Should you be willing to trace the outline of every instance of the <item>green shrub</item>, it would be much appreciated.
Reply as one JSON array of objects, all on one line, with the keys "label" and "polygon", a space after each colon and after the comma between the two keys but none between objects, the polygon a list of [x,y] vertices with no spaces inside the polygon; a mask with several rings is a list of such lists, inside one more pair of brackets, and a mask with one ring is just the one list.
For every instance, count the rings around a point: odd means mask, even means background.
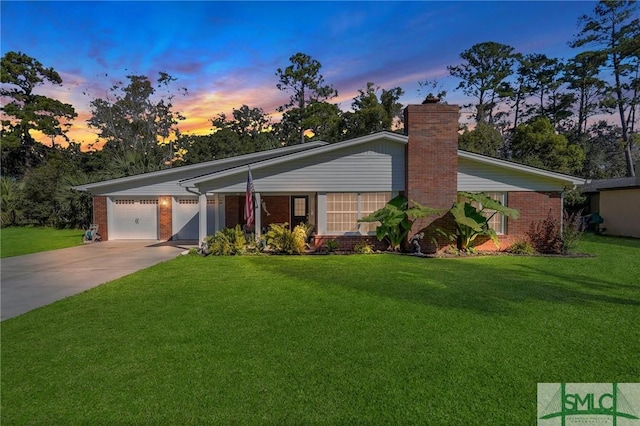
[{"label": "green shrub", "polygon": [[246,251],[247,241],[239,224],[234,228],[226,228],[218,232],[213,236],[208,236],[205,240],[210,254],[221,256],[238,255],[242,254]]},{"label": "green shrub", "polygon": [[508,253],[522,255],[532,255],[537,253],[533,246],[527,240],[521,240],[511,245],[507,250]]},{"label": "green shrub", "polygon": [[271,224],[269,230],[265,235],[265,241],[268,248],[277,253],[294,254],[301,254],[306,249],[306,242],[309,226],[304,224],[300,224],[293,229],[293,231],[288,228],[288,224],[284,223],[283,225]]},{"label": "green shrub", "polygon": [[354,252],[358,254],[370,254],[374,252],[373,248],[369,243],[369,242],[365,240],[362,240],[355,244],[354,248]]},{"label": "green shrub", "polygon": [[339,244],[337,240],[333,239],[327,241],[326,245],[328,252],[334,252],[339,248]]}]

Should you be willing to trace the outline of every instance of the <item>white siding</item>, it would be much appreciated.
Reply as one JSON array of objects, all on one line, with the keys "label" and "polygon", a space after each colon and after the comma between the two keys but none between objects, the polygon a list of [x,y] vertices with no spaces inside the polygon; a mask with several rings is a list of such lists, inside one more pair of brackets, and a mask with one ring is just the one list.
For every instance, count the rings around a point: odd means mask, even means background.
[{"label": "white siding", "polygon": [[506,168],[459,158],[458,163],[458,182],[457,186],[459,191],[481,191],[496,192],[519,191],[561,191],[564,187],[563,182],[553,179],[540,176],[536,176],[529,173],[506,169]]},{"label": "white siding", "polygon": [[[259,192],[315,192],[319,191],[334,192],[366,192],[399,191],[404,190],[405,178],[404,145],[377,140],[365,145],[349,147],[342,150],[319,154],[287,163],[282,163],[263,168],[252,170],[255,190]],[[236,193],[246,191],[246,172],[219,179],[209,183],[201,183],[200,188],[209,191]]]}]

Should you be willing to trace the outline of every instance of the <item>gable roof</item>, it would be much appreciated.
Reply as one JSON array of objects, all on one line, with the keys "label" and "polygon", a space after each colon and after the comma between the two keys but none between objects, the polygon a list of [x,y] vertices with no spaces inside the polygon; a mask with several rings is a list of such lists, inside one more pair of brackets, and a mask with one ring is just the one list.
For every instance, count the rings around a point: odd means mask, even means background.
[{"label": "gable roof", "polygon": [[[290,146],[190,165],[175,168],[77,186],[73,189],[85,191],[105,189],[119,185],[132,186],[143,185],[150,180],[167,182],[172,181],[184,188],[195,187],[202,183],[240,174],[246,173],[248,165],[255,170],[308,158],[318,155],[328,153],[377,141],[385,141],[393,143],[407,145],[409,140],[408,136],[386,131],[376,133],[340,142],[330,144],[322,141],[310,142],[303,144]],[[587,183],[585,179],[470,152],[458,149],[458,158],[489,165],[527,175],[549,179],[560,182],[564,186],[573,186]]]},{"label": "gable roof", "polygon": [[[297,152],[284,156],[272,158],[256,162],[250,164],[252,170],[256,170],[275,165],[298,160],[304,158],[316,155],[335,151],[383,139],[402,144],[408,144],[408,139],[405,135],[384,131],[373,134],[360,137],[345,141],[325,145],[309,150]],[[208,173],[203,175],[185,179],[179,181],[180,186],[190,187],[204,182],[237,174],[247,172],[246,164],[221,171]]]},{"label": "gable roof", "polygon": [[213,169],[218,171],[236,167],[239,165],[244,165],[270,158],[274,158],[287,155],[328,145],[328,142],[318,141],[302,144],[277,148],[215,160],[190,165],[167,169],[135,175],[76,186],[74,189],[81,191],[86,191],[115,185],[128,184],[134,184],[141,181],[150,179],[175,180],[180,180],[202,175]]}]

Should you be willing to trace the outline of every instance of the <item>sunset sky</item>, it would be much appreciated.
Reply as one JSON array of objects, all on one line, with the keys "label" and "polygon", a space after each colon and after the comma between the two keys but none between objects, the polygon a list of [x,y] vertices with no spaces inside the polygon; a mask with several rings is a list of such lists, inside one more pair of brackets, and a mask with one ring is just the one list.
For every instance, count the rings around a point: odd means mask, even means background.
[{"label": "sunset sky", "polygon": [[385,89],[399,86],[404,89],[403,104],[418,103],[424,98],[418,92],[418,81],[438,79],[448,92],[447,102],[461,104],[467,102],[461,92],[454,92],[457,81],[450,77],[446,67],[460,63],[459,54],[476,43],[490,41],[511,45],[520,53],[543,53],[551,57],[568,58],[578,53],[566,45],[578,31],[578,16],[592,13],[596,2],[557,1],[539,2],[428,2],[215,2],[211,1],[191,2],[95,2],[1,1],[1,53],[20,51],[55,69],[63,79],[63,87],[41,87],[38,92],[72,104],[79,115],[69,134],[72,140],[86,143],[95,141],[97,135],[86,125],[91,97],[104,97],[110,85],[128,74],[142,74],[155,79],[161,70],[178,79],[177,85],[188,89],[189,95],[175,99],[175,108],[188,118],[179,125],[183,133],[208,134],[211,127],[209,120],[221,112],[229,113],[244,104],[272,113],[288,99],[288,94],[277,90],[276,70],[290,65],[289,57],[297,52],[306,53],[321,63],[324,80],[339,91],[336,101],[344,111],[350,109],[353,97],[370,81]]}]

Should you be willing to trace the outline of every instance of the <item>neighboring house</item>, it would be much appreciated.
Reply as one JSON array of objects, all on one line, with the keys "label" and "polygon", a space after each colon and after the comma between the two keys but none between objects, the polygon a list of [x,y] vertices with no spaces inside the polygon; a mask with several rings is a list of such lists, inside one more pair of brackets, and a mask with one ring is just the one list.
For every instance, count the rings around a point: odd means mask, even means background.
[{"label": "neighboring house", "polygon": [[[251,167],[255,191],[256,219],[255,228],[258,234],[271,223],[310,223],[314,228],[316,246],[321,246],[329,239],[336,239],[346,249],[365,237],[375,241],[375,224],[357,223],[358,219],[380,208],[395,195],[402,193],[410,200],[429,207],[447,209],[456,201],[458,191],[487,192],[508,206],[520,210],[520,219],[514,220],[495,216],[492,225],[507,244],[523,237],[532,222],[546,218],[550,210],[556,217],[561,218],[564,190],[585,180],[464,151],[457,150],[459,107],[455,105],[426,104],[408,106],[405,110],[406,135],[384,132],[332,144],[313,142],[182,167],[79,186],[75,188],[94,194],[94,221],[98,223],[104,239],[199,240],[223,228],[245,223],[243,216],[248,171]],[[413,231],[418,232],[432,222],[432,218],[416,221]],[[423,243],[428,247],[430,239],[424,238]]]},{"label": "neighboring house", "polygon": [[634,237],[640,239],[640,161],[636,165],[636,177],[629,177],[610,179],[594,180],[583,186],[579,189],[589,198],[589,207],[590,213],[597,213],[605,220],[599,227],[608,235]]}]

